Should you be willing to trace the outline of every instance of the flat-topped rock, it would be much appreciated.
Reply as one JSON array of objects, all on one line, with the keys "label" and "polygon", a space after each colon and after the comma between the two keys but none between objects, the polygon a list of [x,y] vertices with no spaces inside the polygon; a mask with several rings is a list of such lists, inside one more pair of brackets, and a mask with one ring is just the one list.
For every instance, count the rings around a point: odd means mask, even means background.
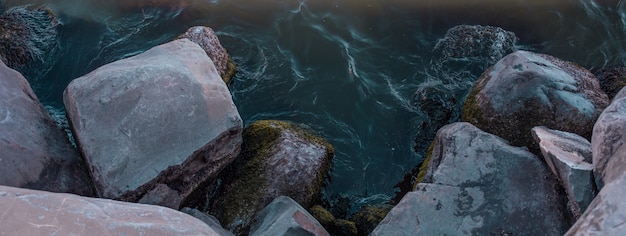
[{"label": "flat-topped rock", "polygon": [[0,61],[0,185],[26,188],[58,192],[66,192],[93,197],[94,193],[86,165],[79,155],[78,151],[73,148],[62,130],[56,126],[52,119],[31,89],[27,80],[18,72],[9,68]]},{"label": "flat-topped rock", "polygon": [[[198,45],[185,38],[155,47],[141,54],[105,65],[71,82],[65,90],[64,100],[72,130],[79,148],[88,162],[97,191],[101,197],[161,205],[178,209],[186,201],[190,199],[195,191],[203,187],[205,181],[214,177],[239,154],[241,142],[242,122],[228,89],[217,72],[211,60]],[[198,192],[198,196],[206,195]]]},{"label": "flat-topped rock", "polygon": [[594,198],[594,185],[592,175],[592,158],[591,145],[589,141],[576,134],[553,130],[541,126],[532,129],[533,136],[538,143],[541,151],[546,162],[551,169],[554,175],[558,177],[563,185],[568,196],[570,209],[575,219],[577,219],[587,207]]},{"label": "flat-topped rock", "polygon": [[86,198],[71,194],[54,193],[0,186],[0,208],[2,212],[0,216],[0,235],[27,235],[31,236],[58,235],[216,235],[220,235],[216,229],[210,227],[192,216],[168,208],[157,206],[115,201],[107,199]]},{"label": "flat-topped rock", "polygon": [[235,66],[231,58],[227,52],[222,46],[217,36],[214,31],[210,27],[202,26],[195,26],[188,29],[183,35],[179,36],[179,38],[186,38],[198,44],[207,54],[213,62],[218,72],[224,81],[224,82],[228,83],[234,74],[235,72]]}]

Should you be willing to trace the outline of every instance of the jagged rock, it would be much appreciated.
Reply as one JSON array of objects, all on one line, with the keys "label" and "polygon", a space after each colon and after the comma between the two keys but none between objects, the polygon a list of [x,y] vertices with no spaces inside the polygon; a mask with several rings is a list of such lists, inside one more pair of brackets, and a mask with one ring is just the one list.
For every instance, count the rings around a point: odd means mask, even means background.
[{"label": "jagged rock", "polygon": [[432,61],[433,69],[439,73],[441,77],[446,79],[457,80],[458,82],[473,83],[484,70],[496,63],[500,59],[516,50],[515,45],[517,37],[513,32],[507,31],[501,28],[492,26],[470,25],[460,25],[449,29],[444,37],[438,41],[434,48]]},{"label": "jagged rock", "polygon": [[372,235],[455,235],[464,234],[487,235],[493,234],[500,235],[516,234],[541,235],[560,235],[567,230],[569,223],[563,216],[565,205],[561,200],[556,190],[558,183],[542,161],[524,148],[510,146],[505,140],[482,131],[468,123],[455,123],[443,127],[437,134],[426,174],[421,184],[417,185],[415,192],[408,193],[399,204],[395,206],[373,232]]},{"label": "jagged rock", "polygon": [[61,129],[57,127],[32,90],[27,81],[20,73],[8,67],[0,61],[0,185],[28,188],[56,192],[67,192],[87,196],[93,196],[94,194],[87,168],[78,153],[71,145]]},{"label": "jagged rock", "polygon": [[235,66],[231,58],[227,52],[222,46],[216,34],[211,28],[202,26],[196,26],[190,28],[182,35],[178,38],[186,38],[196,43],[201,46],[207,54],[212,60],[218,72],[225,82],[228,83],[234,74],[235,72]]},{"label": "jagged rock", "polygon": [[591,137],[593,123],[608,104],[608,98],[600,89],[598,81],[589,71],[575,64],[561,60],[551,56],[524,51],[518,51],[506,56],[484,73],[476,83],[467,97],[463,108],[462,119],[473,124],[487,132],[497,135],[510,141],[512,145],[519,146],[535,147],[530,130],[537,126],[545,126],[549,128],[574,133],[587,138]]},{"label": "jagged rock", "polygon": [[626,86],[626,67],[615,67],[613,68],[605,68],[600,70],[595,74],[599,81],[602,90],[608,95],[609,99],[613,99],[617,93],[621,90]]},{"label": "jagged rock", "polygon": [[[623,171],[619,175],[612,178],[610,182],[606,182],[605,185],[594,199],[580,218],[569,230],[565,235],[617,235],[623,235],[626,230],[626,224],[622,224],[626,221],[626,201],[623,200],[626,193],[626,176]],[[622,168],[625,167],[624,161],[626,157],[626,148],[622,148],[614,155],[620,155],[614,159],[622,160]]]},{"label": "jagged rock", "polygon": [[329,234],[320,224],[320,223],[295,201],[287,196],[279,196],[263,209],[256,214],[250,228],[250,236],[273,235],[277,236],[298,235],[313,235],[320,236]]},{"label": "jagged rock", "polygon": [[216,190],[217,195],[211,200],[209,212],[218,218],[226,228],[238,235],[245,235],[254,214],[271,202],[275,198],[282,195],[289,196],[305,208],[309,208],[320,196],[323,183],[330,166],[333,153],[333,149],[325,140],[294,124],[282,121],[267,120],[255,122],[246,127],[243,134],[244,141],[241,154],[228,170],[224,170],[223,183],[220,190]]},{"label": "jagged rock", "polygon": [[28,80],[37,81],[43,77],[51,68],[55,63],[59,49],[59,33],[61,25],[56,16],[50,9],[41,7],[32,8],[30,7],[15,7],[7,10],[0,16],[0,58],[5,64],[14,69],[21,72]]},{"label": "jagged rock", "polygon": [[72,81],[65,91],[64,100],[72,130],[79,148],[88,162],[98,194],[102,197],[134,202],[156,204],[178,209],[187,201],[193,200],[195,195],[204,196],[200,191],[207,180],[216,177],[219,172],[234,160],[240,151],[242,122],[228,89],[219,76],[209,57],[198,45],[185,38],[155,47],[141,54],[105,65],[86,75]]},{"label": "jagged rock", "polygon": [[559,177],[568,196],[570,210],[576,220],[585,210],[594,197],[594,185],[592,175],[592,158],[591,145],[589,141],[575,134],[549,129],[545,127],[534,127],[532,131],[533,136],[539,145],[541,151],[546,162],[551,169],[555,176]]},{"label": "jagged rock", "polygon": [[201,211],[200,210],[187,207],[184,208],[180,210],[180,211],[192,216],[200,220],[206,224],[211,228],[219,234],[216,235],[223,236],[232,236],[233,234],[222,227],[219,221],[213,216]]},{"label": "jagged rock", "polygon": [[121,202],[105,199],[88,198],[70,194],[54,193],[0,186],[0,208],[2,212],[0,219],[0,235],[29,235],[33,236],[42,235],[220,235],[213,229],[196,218],[174,210],[158,206]]},{"label": "jagged rock", "polygon": [[614,154],[626,141],[626,98],[619,94],[625,94],[626,89],[622,89],[614,99],[612,103],[604,110],[596,122],[593,128],[593,135],[591,141],[593,157],[593,171],[596,183],[599,190],[606,183],[605,179],[607,164],[614,155]]}]

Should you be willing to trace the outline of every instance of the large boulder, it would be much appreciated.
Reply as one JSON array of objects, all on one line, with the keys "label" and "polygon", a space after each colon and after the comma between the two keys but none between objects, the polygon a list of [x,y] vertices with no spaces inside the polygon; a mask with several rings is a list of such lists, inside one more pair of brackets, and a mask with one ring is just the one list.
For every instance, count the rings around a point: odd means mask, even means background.
[{"label": "large boulder", "polygon": [[534,147],[534,142],[530,130],[537,126],[545,126],[549,128],[577,134],[587,138],[591,137],[593,124],[602,111],[608,104],[608,98],[600,88],[598,81],[589,71],[573,63],[564,61],[548,55],[522,51],[518,51],[508,55],[482,74],[467,97],[463,108],[462,119],[475,125],[479,128],[510,141],[512,145]]},{"label": "large boulder", "polygon": [[594,199],[580,218],[569,230],[565,235],[616,235],[623,235],[626,230],[626,204],[624,197],[626,194],[626,172],[623,171],[626,166],[626,147],[622,147],[615,155],[617,155],[610,161],[617,160],[621,160],[620,167],[621,172],[612,177],[610,182],[606,182],[605,185]]},{"label": "large boulder", "polygon": [[592,175],[592,156],[591,145],[589,141],[576,134],[553,130],[543,127],[534,127],[532,131],[533,136],[539,145],[543,157],[555,176],[559,178],[568,196],[570,211],[576,220],[587,207],[594,198],[594,188],[595,186]]},{"label": "large boulder", "polygon": [[42,78],[51,68],[54,64],[58,56],[59,48],[59,36],[61,25],[56,16],[50,9],[38,7],[34,8],[30,7],[15,7],[5,11],[0,17],[0,58],[5,64],[14,69],[21,72],[26,78],[32,81],[36,81]]},{"label": "large boulder", "polygon": [[77,151],[70,144],[63,131],[57,127],[32,90],[27,81],[20,73],[8,67],[0,61],[0,185],[28,188],[56,192],[66,192],[89,196],[94,196],[87,167]]},{"label": "large boulder", "polygon": [[505,140],[482,131],[468,123],[455,123],[443,127],[437,134],[425,177],[421,183],[417,185],[415,191],[407,194],[399,204],[392,209],[371,235],[456,235],[460,234],[493,235],[527,234],[532,235],[562,235],[567,229],[570,223],[564,218],[565,204],[557,193],[558,182],[540,159],[524,148],[510,146]]},{"label": "large boulder", "polygon": [[228,89],[219,76],[211,60],[198,45],[185,38],[155,47],[141,54],[105,65],[86,75],[72,81],[65,90],[64,101],[77,144],[89,164],[96,188],[101,197],[129,201],[156,204],[178,209],[195,196],[205,196],[200,190],[238,155],[241,143],[242,122]]},{"label": "large boulder", "polygon": [[219,233],[219,228],[212,228],[192,216],[170,209],[158,206],[121,202],[105,199],[88,198],[70,194],[53,193],[0,186],[0,208],[2,212],[0,223],[0,235],[28,235],[32,236],[45,235],[217,235],[224,235]]},{"label": "large boulder", "polygon": [[222,46],[216,34],[211,28],[203,26],[195,26],[190,28],[183,34],[178,38],[186,38],[196,43],[201,46],[212,60],[218,72],[225,82],[228,83],[234,74],[235,72],[235,66],[231,58],[227,52]]},{"label": "large boulder", "polygon": [[250,230],[250,236],[256,236],[273,235],[278,236],[301,235],[324,236],[328,236],[330,235],[317,220],[296,202],[292,199],[286,196],[279,196],[268,205],[256,214]]},{"label": "large boulder", "polygon": [[613,156],[616,152],[626,141],[626,97],[623,97],[625,93],[626,89],[622,89],[614,99],[612,103],[604,110],[593,127],[593,135],[591,141],[593,157],[593,171],[598,188],[601,188],[607,182],[605,179],[606,171],[605,171],[611,158],[626,158],[623,156]]},{"label": "large boulder", "polygon": [[226,227],[237,235],[244,235],[248,232],[250,223],[255,214],[277,197],[282,195],[290,197],[304,207],[308,208],[319,199],[326,175],[330,168],[333,151],[331,145],[318,136],[292,123],[272,120],[255,121],[245,128],[243,135],[244,141],[241,154],[228,170],[223,172],[221,189],[216,190],[217,195],[211,200],[209,212],[217,217]]}]

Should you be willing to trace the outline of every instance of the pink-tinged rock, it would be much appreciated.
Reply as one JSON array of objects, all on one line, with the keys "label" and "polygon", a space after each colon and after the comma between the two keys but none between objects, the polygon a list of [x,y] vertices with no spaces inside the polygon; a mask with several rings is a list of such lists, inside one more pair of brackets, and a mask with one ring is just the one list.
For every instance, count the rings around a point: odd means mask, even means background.
[{"label": "pink-tinged rock", "polygon": [[213,62],[218,72],[225,82],[228,82],[234,74],[235,66],[233,63],[231,58],[227,52],[222,46],[215,32],[211,28],[203,26],[195,26],[190,28],[182,35],[178,38],[186,38],[198,44],[207,54]]},{"label": "pink-tinged rock", "polygon": [[214,177],[238,155],[241,143],[242,122],[228,89],[215,69],[211,60],[198,45],[185,38],[155,47],[141,54],[105,65],[71,82],[65,90],[64,101],[77,144],[87,161],[100,197],[129,201],[156,204],[178,209],[187,201],[197,196],[206,196],[200,190],[208,179]]},{"label": "pink-tinged rock", "polygon": [[46,235],[193,235],[220,235],[217,230],[210,227],[201,221],[187,214],[163,207],[150,205],[122,202],[105,199],[88,198],[70,194],[55,193],[0,186],[0,235],[27,235],[31,236]]},{"label": "pink-tinged rock", "polygon": [[613,158],[626,158],[626,156],[619,156],[614,155],[617,151],[626,141],[626,97],[624,97],[624,93],[625,89],[622,89],[607,108],[602,113],[593,127],[593,135],[591,141],[593,157],[593,171],[598,188],[601,188],[610,181],[606,179],[608,163]]},{"label": "pink-tinged rock", "polygon": [[570,210],[573,216],[577,219],[587,207],[594,198],[594,185],[592,175],[592,156],[591,145],[589,141],[578,135],[571,133],[554,130],[541,126],[532,129],[532,133],[539,146],[544,159],[555,176],[559,178],[568,196]]},{"label": "pink-tinged rock", "polygon": [[20,73],[7,67],[4,63],[0,62],[0,185],[28,188],[57,192],[67,192],[89,196],[93,196],[93,192],[88,171],[78,152],[73,148],[62,130],[57,127],[32,90],[27,81]]},{"label": "pink-tinged rock", "polygon": [[257,236],[272,235],[276,236],[299,235],[324,236],[328,236],[330,235],[316,219],[308,213],[305,209],[292,199],[286,196],[279,196],[267,206],[255,215],[250,231],[250,236]]}]

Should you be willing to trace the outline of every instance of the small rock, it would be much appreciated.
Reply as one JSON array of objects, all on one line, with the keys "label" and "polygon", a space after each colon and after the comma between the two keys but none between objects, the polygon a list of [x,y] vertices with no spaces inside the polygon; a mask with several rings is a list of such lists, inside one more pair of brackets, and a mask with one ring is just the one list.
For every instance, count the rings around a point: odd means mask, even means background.
[{"label": "small rock", "polygon": [[195,26],[187,30],[183,35],[179,36],[179,38],[186,38],[198,44],[207,54],[213,62],[218,72],[226,84],[227,84],[235,73],[235,66],[231,58],[227,52],[222,46],[216,34],[211,28],[202,26]]},{"label": "small rock", "polygon": [[0,235],[30,235],[34,236],[41,235],[220,235],[219,233],[198,219],[178,211],[158,206],[121,202],[105,199],[88,198],[69,194],[54,193],[0,186],[0,209],[2,209],[2,216],[0,222]]},{"label": "small rock", "polygon": [[587,138],[591,137],[593,124],[602,111],[608,104],[608,98],[600,88],[598,81],[589,71],[573,63],[567,62],[548,55],[522,51],[517,51],[506,56],[483,74],[476,83],[467,97],[463,107],[462,120],[472,123],[486,132],[494,134],[510,141],[512,145],[519,146],[536,147],[530,131],[533,127],[544,126],[554,129],[577,134]]},{"label": "small rock", "polygon": [[0,185],[26,188],[56,192],[65,192],[94,197],[94,193],[87,167],[77,151],[71,145],[61,129],[57,127],[32,90],[27,80],[18,72],[8,67],[0,61]]},{"label": "small rock", "polygon": [[291,198],[284,196],[278,197],[267,206],[256,214],[250,228],[250,236],[263,235],[285,236],[290,235],[315,235],[317,236],[330,235],[320,224],[316,219],[312,216],[301,206]]},{"label": "small rock", "polygon": [[576,220],[585,210],[594,197],[594,185],[592,175],[592,158],[591,145],[589,141],[575,134],[549,129],[545,127],[534,127],[532,131],[533,136],[539,144],[544,159],[553,172],[561,181],[568,196],[570,210]]},{"label": "small rock", "polygon": [[255,122],[246,127],[243,135],[244,141],[241,154],[228,170],[224,170],[222,189],[216,191],[217,195],[211,200],[209,212],[217,217],[226,227],[237,235],[243,235],[247,234],[250,222],[255,213],[259,211],[277,197],[283,195],[288,196],[306,208],[310,207],[321,197],[321,189],[330,166],[333,155],[333,149],[326,141],[291,123],[283,121],[265,120]]},{"label": "small rock", "polygon": [[185,38],[155,47],[141,54],[105,65],[71,82],[65,90],[64,101],[70,122],[78,147],[88,161],[97,191],[101,197],[160,205],[178,209],[186,202],[205,195],[201,190],[207,180],[217,177],[220,171],[233,161],[240,151],[242,122],[228,89],[217,73],[211,60],[198,45]]},{"label": "small rock", "polygon": [[181,210],[181,211],[198,219],[205,223],[211,228],[217,232],[219,236],[232,236],[233,234],[222,227],[219,221],[213,216],[199,210],[191,208],[186,207],[182,209]]},{"label": "small rock", "polygon": [[358,235],[363,236],[369,235],[384,218],[393,207],[394,206],[388,205],[380,205],[376,206],[365,206],[360,209],[350,217],[350,220],[354,222],[358,230]]}]

